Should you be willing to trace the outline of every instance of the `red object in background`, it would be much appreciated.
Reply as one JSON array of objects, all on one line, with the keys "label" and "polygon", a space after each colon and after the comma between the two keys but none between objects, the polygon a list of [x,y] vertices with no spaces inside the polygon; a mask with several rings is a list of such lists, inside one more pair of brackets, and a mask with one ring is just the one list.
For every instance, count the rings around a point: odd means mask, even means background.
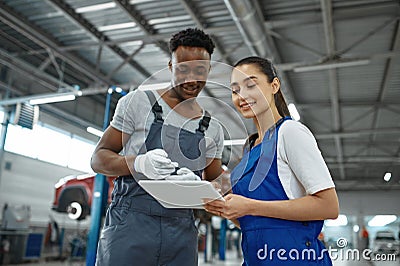
[{"label": "red object in background", "polygon": [[[81,220],[85,219],[88,214],[89,216],[93,197],[93,190],[94,186],[95,174],[91,173],[92,174],[77,175],[73,175],[62,178],[55,184],[55,195],[54,200],[52,205],[52,209],[57,212],[74,214],[77,210],[76,211],[76,207],[79,203],[81,210],[81,214],[74,219]],[[113,180],[117,177],[107,177],[107,181],[109,185],[108,194],[108,205],[111,201],[111,194],[114,187]]]}]

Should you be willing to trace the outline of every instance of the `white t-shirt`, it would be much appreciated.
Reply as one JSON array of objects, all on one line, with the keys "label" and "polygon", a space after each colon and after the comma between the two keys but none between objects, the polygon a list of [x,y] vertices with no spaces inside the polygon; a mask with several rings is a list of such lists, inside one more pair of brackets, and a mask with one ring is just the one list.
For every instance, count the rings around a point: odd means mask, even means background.
[{"label": "white t-shirt", "polygon": [[[123,149],[122,154],[127,155],[137,155],[141,147],[144,143],[152,123],[154,120],[154,115],[151,109],[151,103],[144,91],[140,90],[136,90],[129,93],[119,100],[112,120],[110,125],[114,128],[130,135],[129,140]],[[188,130],[194,133],[199,126],[199,122],[201,118],[194,119],[190,119],[179,114],[170,108],[168,104],[164,101],[156,91],[152,91],[163,111],[163,115],[164,123]],[[223,149],[223,131],[221,126],[212,116],[208,128],[205,132],[206,148],[206,158],[221,158]]]},{"label": "white t-shirt", "polygon": [[278,174],[282,185],[289,199],[293,199],[302,197],[308,194],[312,194],[335,186],[332,179],[326,164],[317,145],[315,138],[308,128],[299,122],[291,120],[286,120],[281,126],[278,132],[277,155],[277,162]]}]

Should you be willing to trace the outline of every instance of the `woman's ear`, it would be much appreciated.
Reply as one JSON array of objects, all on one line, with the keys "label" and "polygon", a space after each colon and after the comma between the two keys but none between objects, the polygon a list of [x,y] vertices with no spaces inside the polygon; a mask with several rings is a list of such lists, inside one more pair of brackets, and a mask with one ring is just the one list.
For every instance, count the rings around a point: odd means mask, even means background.
[{"label": "woman's ear", "polygon": [[169,60],[168,65],[169,70],[172,71],[172,62],[173,61]]},{"label": "woman's ear", "polygon": [[273,90],[272,91],[273,94],[275,94],[279,91],[280,87],[280,81],[276,76],[271,83],[271,86]]}]

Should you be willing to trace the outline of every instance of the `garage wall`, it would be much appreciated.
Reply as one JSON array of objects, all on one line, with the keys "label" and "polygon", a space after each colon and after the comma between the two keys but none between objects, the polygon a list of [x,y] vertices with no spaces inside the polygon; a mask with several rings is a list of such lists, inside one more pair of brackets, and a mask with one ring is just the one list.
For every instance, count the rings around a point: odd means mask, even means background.
[{"label": "garage wall", "polygon": [[374,191],[348,191],[338,192],[339,201],[340,205],[340,213],[348,215],[364,215],[391,214],[400,215],[400,192],[397,190],[390,191],[388,190],[378,190]]},{"label": "garage wall", "polygon": [[[4,152],[4,156],[1,167],[0,184],[0,207],[2,211],[5,202],[11,205],[29,205],[31,209],[31,224],[40,226],[47,225],[50,213],[60,225],[75,226],[77,222],[71,220],[65,215],[59,214],[50,210],[54,195],[54,184],[62,177],[73,174],[82,174],[82,172],[64,167],[26,157],[8,152]],[[85,220],[82,224],[88,223]],[[0,212],[1,219],[2,212]]]}]

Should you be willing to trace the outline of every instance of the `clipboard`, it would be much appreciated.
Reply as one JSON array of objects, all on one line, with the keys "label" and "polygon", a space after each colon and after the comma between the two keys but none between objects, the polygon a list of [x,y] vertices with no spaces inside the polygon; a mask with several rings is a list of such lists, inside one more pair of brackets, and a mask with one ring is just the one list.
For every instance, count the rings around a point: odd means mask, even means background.
[{"label": "clipboard", "polygon": [[158,201],[164,208],[179,208],[202,209],[204,208],[202,199],[206,198],[213,199],[224,200],[224,198],[210,182],[202,180],[203,181],[187,181],[165,180],[140,180],[138,182],[141,187]]}]

